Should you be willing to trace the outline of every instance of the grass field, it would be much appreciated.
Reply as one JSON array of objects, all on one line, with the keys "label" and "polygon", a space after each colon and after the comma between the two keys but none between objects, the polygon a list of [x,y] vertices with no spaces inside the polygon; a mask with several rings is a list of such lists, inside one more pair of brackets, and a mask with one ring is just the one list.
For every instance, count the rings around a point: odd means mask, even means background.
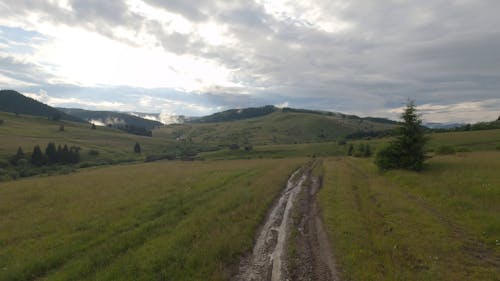
[{"label": "grass field", "polygon": [[228,277],[230,266],[241,253],[252,246],[255,231],[273,199],[284,186],[289,175],[306,160],[300,159],[278,160],[217,161],[203,162],[162,162],[87,169],[71,175],[32,178],[0,184],[0,280],[10,281],[23,280],[223,280]]},{"label": "grass field", "polygon": [[[119,130],[105,127],[98,127],[93,131],[88,124],[60,121],[52,121],[42,117],[29,116],[25,115],[17,116],[13,114],[0,112],[0,118],[5,121],[0,127],[0,137],[2,141],[0,147],[0,156],[9,156],[15,153],[18,147],[21,146],[25,152],[31,152],[34,145],[40,145],[43,150],[49,141],[57,142],[55,144],[65,144],[79,146],[83,149],[82,156],[86,157],[86,152],[91,149],[96,149],[100,151],[101,157],[133,157],[133,145],[138,141],[145,152],[159,150],[162,145],[169,144],[164,140],[128,134]],[[64,131],[59,131],[60,124],[64,124]]]},{"label": "grass field", "polygon": [[500,151],[482,152],[472,152],[461,155],[441,156],[430,159],[427,169],[420,173],[397,171],[380,173],[370,159],[341,158],[329,159],[324,162],[324,186],[320,194],[320,203],[323,210],[323,216],[345,280],[500,280],[500,176]]},{"label": "grass field", "polygon": [[[146,153],[161,150],[162,146],[169,143],[164,140],[128,134],[118,130],[105,127],[99,127],[95,130],[90,129],[90,125],[64,121],[52,121],[42,117],[29,116],[25,115],[17,116],[13,114],[0,112],[0,117],[4,122],[0,127],[0,137],[1,141],[0,150],[0,158],[8,157],[16,153],[17,148],[21,146],[25,153],[30,153],[35,145],[39,145],[44,149],[48,142],[54,142],[62,145],[67,144],[82,147],[81,151],[82,161],[92,160],[96,157],[89,157],[87,153],[91,148],[100,151],[99,158],[104,159],[109,159],[138,158],[133,152],[133,145],[138,141],[141,145],[142,150]],[[59,131],[60,124],[64,124],[64,131]]]},{"label": "grass field", "polygon": [[338,145],[337,142],[326,142],[322,143],[289,144],[271,145],[266,145],[254,146],[251,151],[246,151],[242,149],[237,150],[225,149],[209,152],[201,153],[199,158],[206,160],[242,159],[269,158],[307,157],[317,157],[340,156],[345,155],[347,146],[343,145]]}]

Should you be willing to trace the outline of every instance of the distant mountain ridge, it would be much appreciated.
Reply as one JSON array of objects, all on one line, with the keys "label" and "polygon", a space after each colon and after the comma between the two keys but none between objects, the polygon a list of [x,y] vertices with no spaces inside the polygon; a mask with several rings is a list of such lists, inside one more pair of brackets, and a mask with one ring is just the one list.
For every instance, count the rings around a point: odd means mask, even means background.
[{"label": "distant mountain ridge", "polygon": [[358,119],[380,123],[395,125],[399,123],[390,119],[375,117],[359,117],[355,115],[351,115],[333,112],[318,110],[300,109],[287,107],[281,108],[271,105],[267,105],[260,107],[254,107],[238,109],[231,109],[206,116],[187,119],[186,122],[191,123],[207,123],[228,122],[241,120],[265,116],[279,111],[283,112],[312,114],[316,115],[333,116],[341,118],[354,119]]},{"label": "distant mountain ridge", "polygon": [[279,109],[271,105],[267,105],[262,107],[254,107],[239,109],[230,109],[225,111],[219,112],[206,116],[197,118],[193,118],[189,123],[206,123],[227,122],[252,118],[263,116],[270,114],[278,110]]},{"label": "distant mountain ridge", "polygon": [[55,108],[40,102],[36,100],[26,96],[16,91],[12,90],[0,90],[0,111],[9,112],[18,114],[22,114],[46,117],[53,120],[64,120],[76,122],[86,122],[81,119],[77,117],[67,114]]},{"label": "distant mountain ridge", "polygon": [[149,130],[159,127],[163,125],[161,122],[155,120],[147,119],[134,115],[127,113],[112,111],[96,111],[74,108],[57,108],[65,113],[79,118],[98,125],[106,126],[110,125],[114,127],[126,126],[131,126],[143,128]]}]

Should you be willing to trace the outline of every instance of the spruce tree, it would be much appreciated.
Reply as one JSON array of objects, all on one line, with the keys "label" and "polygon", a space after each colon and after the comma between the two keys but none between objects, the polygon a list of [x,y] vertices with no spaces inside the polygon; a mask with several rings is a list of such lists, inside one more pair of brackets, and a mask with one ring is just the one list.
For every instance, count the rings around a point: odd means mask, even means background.
[{"label": "spruce tree", "polygon": [[44,156],[41,150],[39,145],[35,145],[34,149],[31,156],[31,164],[35,166],[42,166],[44,163]]},{"label": "spruce tree", "polygon": [[10,160],[11,164],[13,165],[17,165],[19,160],[25,158],[25,155],[21,147],[19,147],[16,153]]},{"label": "spruce tree", "polygon": [[45,150],[45,154],[47,158],[49,164],[53,164],[57,163],[58,159],[57,158],[57,150],[55,145],[53,142],[49,142]]},{"label": "spruce tree", "polygon": [[141,153],[141,148],[138,142],[136,142],[136,144],[134,146],[134,152],[137,153]]},{"label": "spruce tree", "polygon": [[414,101],[409,100],[402,115],[403,122],[399,129],[399,136],[386,147],[380,150],[376,158],[376,164],[382,169],[390,169],[399,168],[418,171],[422,169],[426,158],[424,149],[427,139],[424,134],[421,120],[417,113],[417,110]]}]

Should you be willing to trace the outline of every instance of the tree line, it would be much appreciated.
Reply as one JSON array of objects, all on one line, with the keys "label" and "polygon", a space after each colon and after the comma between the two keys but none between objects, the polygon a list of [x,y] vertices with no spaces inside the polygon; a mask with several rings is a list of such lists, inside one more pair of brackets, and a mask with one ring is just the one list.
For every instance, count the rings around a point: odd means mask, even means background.
[{"label": "tree line", "polygon": [[38,167],[46,165],[63,164],[77,164],[80,160],[80,153],[79,155],[80,148],[75,146],[67,147],[69,146],[65,144],[56,146],[56,144],[50,141],[47,146],[43,152],[39,145],[35,145],[31,154],[25,154],[21,147],[19,147],[15,155],[11,156],[10,163],[15,166],[20,165],[24,163],[29,163],[34,166],[38,166]]}]

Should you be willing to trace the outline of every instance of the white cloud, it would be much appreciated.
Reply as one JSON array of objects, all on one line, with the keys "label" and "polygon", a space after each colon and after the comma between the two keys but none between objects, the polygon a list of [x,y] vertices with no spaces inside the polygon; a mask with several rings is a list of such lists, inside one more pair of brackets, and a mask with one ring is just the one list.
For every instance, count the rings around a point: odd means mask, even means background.
[{"label": "white cloud", "polygon": [[48,105],[58,107],[71,105],[69,106],[79,106],[85,108],[91,107],[96,108],[117,110],[121,109],[123,110],[130,106],[119,102],[99,101],[95,102],[72,97],[73,98],[60,98],[49,96],[46,90],[41,90],[37,93],[22,92],[24,95],[32,98]]},{"label": "white cloud", "polygon": [[289,102],[286,101],[281,103],[274,105],[279,108],[284,108],[289,107]]}]

